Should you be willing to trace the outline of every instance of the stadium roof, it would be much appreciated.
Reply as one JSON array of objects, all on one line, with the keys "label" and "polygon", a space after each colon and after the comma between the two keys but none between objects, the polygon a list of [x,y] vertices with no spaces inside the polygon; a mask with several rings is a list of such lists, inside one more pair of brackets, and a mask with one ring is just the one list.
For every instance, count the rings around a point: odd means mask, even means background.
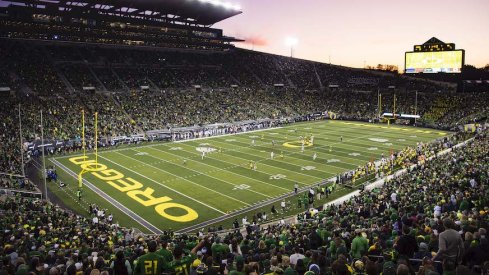
[{"label": "stadium roof", "polygon": [[238,5],[234,5],[220,0],[13,0],[12,3],[21,3],[27,6],[36,7],[44,6],[47,7],[57,7],[61,10],[96,10],[100,13],[118,13],[125,15],[139,16],[164,19],[169,22],[182,22],[187,24],[204,25],[211,25],[228,18],[242,13],[241,9]]}]

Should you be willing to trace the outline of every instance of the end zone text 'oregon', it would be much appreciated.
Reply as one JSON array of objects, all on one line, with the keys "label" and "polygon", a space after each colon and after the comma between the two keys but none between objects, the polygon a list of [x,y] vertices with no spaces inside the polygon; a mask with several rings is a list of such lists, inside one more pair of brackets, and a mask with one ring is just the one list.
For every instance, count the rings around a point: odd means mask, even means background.
[{"label": "end zone text 'oregon'", "polygon": [[[91,174],[104,181],[119,191],[124,192],[131,198],[146,207],[150,207],[154,206],[156,212],[163,217],[176,222],[190,222],[198,218],[198,215],[196,211],[189,207],[178,203],[169,202],[173,200],[169,196],[157,197],[153,197],[154,189],[148,187],[143,190],[143,184],[129,177],[126,177],[121,173],[113,169],[109,169],[106,165],[94,162],[96,160],[90,160],[85,156],[81,156],[68,159],[73,163],[80,166],[84,171],[91,172]],[[166,209],[177,208],[184,210],[186,214],[178,216],[171,215],[166,212]]]}]

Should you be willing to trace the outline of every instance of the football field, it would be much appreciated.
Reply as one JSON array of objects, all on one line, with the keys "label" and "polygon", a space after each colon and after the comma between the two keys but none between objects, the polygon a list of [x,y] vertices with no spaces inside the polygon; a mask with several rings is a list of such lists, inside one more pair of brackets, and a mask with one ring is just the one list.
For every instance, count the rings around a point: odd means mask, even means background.
[{"label": "football field", "polygon": [[[443,137],[450,133],[431,129],[329,120],[291,124],[287,126],[238,134],[175,142],[157,142],[100,151],[96,161],[94,154],[58,156],[49,160],[49,165],[55,165],[61,178],[68,183],[68,187],[49,186],[50,190],[68,204],[86,209],[89,203],[107,205],[121,225],[139,227],[143,232],[158,233],[166,229],[181,230],[214,223],[223,219],[234,219],[236,213],[251,213],[260,206],[268,205],[284,196],[291,194],[296,183],[302,188],[328,180],[343,172],[354,169],[373,159],[380,159],[382,154],[387,156],[391,150],[398,151],[408,146],[415,146],[417,142],[426,142]],[[83,170],[84,183],[82,200],[75,198],[78,174]],[[302,151],[300,136],[313,136],[312,142],[306,142]]]}]

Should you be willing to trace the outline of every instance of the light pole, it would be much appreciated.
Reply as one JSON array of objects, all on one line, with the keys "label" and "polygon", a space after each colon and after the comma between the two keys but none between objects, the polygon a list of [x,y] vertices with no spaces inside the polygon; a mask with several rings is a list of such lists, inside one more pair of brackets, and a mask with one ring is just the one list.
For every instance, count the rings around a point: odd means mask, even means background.
[{"label": "light pole", "polygon": [[43,119],[43,113],[41,109],[40,112],[41,125],[40,126],[41,130],[41,134],[42,160],[42,169],[43,169],[42,173],[44,184],[45,198],[48,202],[49,200],[48,194],[47,191],[47,186],[46,175],[47,177],[46,171],[45,158],[45,154],[44,149],[45,151],[44,142],[44,138]]},{"label": "light pole", "polygon": [[286,45],[290,47],[290,57],[293,58],[293,54],[294,46],[296,46],[298,42],[297,38],[288,36],[285,40]]},{"label": "light pole", "polygon": [[18,107],[19,125],[19,133],[20,143],[21,161],[21,173],[24,178],[25,178],[25,173],[24,154],[23,143],[22,128],[21,111],[21,107],[20,102]]},{"label": "light pole", "polygon": [[[417,115],[417,106],[418,96],[418,92],[416,89],[415,98],[415,108],[414,113],[415,111],[415,115]],[[417,120],[415,116],[415,125]]]}]

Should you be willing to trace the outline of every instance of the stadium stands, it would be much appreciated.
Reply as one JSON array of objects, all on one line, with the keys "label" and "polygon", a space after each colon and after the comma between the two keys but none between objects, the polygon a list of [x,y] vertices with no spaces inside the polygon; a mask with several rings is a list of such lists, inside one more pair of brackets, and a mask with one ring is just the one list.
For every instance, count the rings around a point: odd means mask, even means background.
[{"label": "stadium stands", "polygon": [[[417,112],[422,117],[417,123],[426,126],[449,129],[460,123],[465,123],[487,115],[487,93],[461,94],[450,93],[447,87],[429,82],[382,73],[365,71],[237,49],[227,52],[192,52],[163,49],[146,49],[80,44],[56,44],[30,41],[2,40],[2,51],[8,53],[2,60],[2,82],[9,85],[14,95],[0,98],[3,105],[14,106],[21,103],[25,126],[23,130],[25,141],[32,141],[40,137],[38,111],[43,108],[45,116],[45,137],[53,139],[72,139],[79,136],[79,118],[81,108],[92,114],[96,110],[100,113],[102,125],[99,135],[108,137],[136,134],[145,131],[173,127],[224,122],[240,121],[250,119],[291,117],[321,111],[332,111],[341,119],[367,120],[377,117],[377,91],[382,93],[382,112],[392,112],[394,89],[397,98],[396,113],[414,114],[415,97],[413,91],[418,91]],[[17,131],[18,123],[11,108],[2,108],[2,114],[9,119],[2,125],[6,130],[2,138],[16,144],[18,136]],[[2,171],[10,172],[15,170],[14,160],[18,154],[12,154],[12,145],[2,149]],[[93,87],[96,91],[84,90],[84,87]],[[142,90],[140,86],[148,86],[148,90]],[[285,87],[273,87],[282,83]],[[330,89],[329,85],[339,85]],[[196,89],[196,84],[203,89]]]},{"label": "stadium stands", "polygon": [[[169,274],[173,274],[176,260],[184,250],[190,260],[185,268],[190,272],[206,274],[228,274],[232,272],[243,272],[247,274],[275,273],[280,274],[304,274],[308,270],[316,274],[396,274],[390,272],[404,268],[417,272],[463,270],[471,269],[480,270],[489,256],[489,244],[486,239],[489,217],[487,181],[489,168],[487,160],[489,144],[487,131],[478,134],[467,144],[416,168],[409,173],[386,183],[384,187],[366,191],[342,204],[329,207],[312,216],[309,211],[303,215],[307,218],[296,224],[281,224],[262,227],[249,225],[245,233],[238,230],[222,235],[200,233],[196,235],[174,235],[170,233],[159,236],[142,235],[118,226],[109,213],[94,206],[90,207],[90,218],[82,217],[44,201],[15,197],[3,197],[0,202],[1,243],[0,254],[4,256],[0,269],[3,274],[16,274],[32,272],[36,274],[69,274],[111,271],[119,264],[114,256],[128,261],[129,270],[134,270],[140,257],[148,253],[148,244],[152,241],[158,242],[158,253]],[[452,240],[443,239],[453,230],[461,232],[460,253],[451,259]],[[453,145],[458,139],[448,139],[423,149],[423,153],[436,153]]]},{"label": "stadium stands", "polygon": [[[466,75],[435,74],[418,78],[381,71],[357,69],[235,48],[230,42],[242,41],[225,35],[211,25],[241,13],[239,6],[212,0],[190,1],[169,0],[161,1],[91,1],[87,2],[16,0],[0,6],[0,207],[0,274],[87,274],[244,275],[409,274],[486,274],[489,270],[489,243],[487,237],[489,226],[489,132],[486,125],[489,106],[488,72],[465,67]],[[338,181],[326,187],[342,189],[358,179],[360,189],[335,203],[309,209],[306,201],[294,210],[297,216],[284,217],[276,212],[274,203],[266,200],[250,206],[271,205],[272,210],[249,210],[250,222],[236,220],[230,230],[216,223],[187,234],[177,234],[168,228],[160,235],[143,234],[138,229],[122,227],[108,210],[86,201],[81,204],[81,189],[77,193],[77,214],[64,206],[62,200],[47,201],[39,188],[42,168],[37,163],[43,149],[48,157],[82,150],[80,118],[82,111],[90,118],[86,120],[87,150],[95,148],[93,114],[98,113],[98,147],[118,146],[119,139],[137,143],[140,136],[151,142],[157,137],[152,132],[222,123],[231,128],[241,122],[262,120],[248,129],[323,117],[333,119],[378,122],[382,113],[420,115],[415,125],[456,131],[435,141],[401,149],[381,159],[338,175]],[[54,166],[47,169],[48,180],[70,189],[59,180]],[[49,146],[40,150],[41,126]],[[388,175],[392,177],[379,185],[380,180],[369,186],[362,180],[383,179]],[[475,131],[463,131],[465,125],[479,122],[486,124],[467,128]],[[406,173],[392,175],[398,168],[405,169]],[[401,118],[394,123],[408,123]]]},{"label": "stadium stands", "polygon": [[[80,116],[83,109],[91,116],[96,111],[99,115],[99,136],[103,138],[102,145],[108,145],[111,137],[127,136],[169,128],[271,118],[292,118],[323,111],[333,112],[337,119],[369,121],[378,117],[377,94],[382,93],[382,112],[393,112],[394,94],[396,98],[396,113],[419,114],[418,125],[444,129],[449,129],[487,117],[488,92],[458,94],[441,84],[384,73],[373,72],[237,49],[224,52],[202,52],[76,44],[56,44],[2,39],[1,50],[7,53],[1,61],[0,86],[10,87],[12,91],[0,97],[2,122],[0,126],[0,172],[21,174],[18,110],[19,106],[22,118],[22,136],[24,143],[40,140],[39,110],[43,111],[45,138],[49,140],[71,141],[62,149],[46,151],[49,155],[80,150]],[[149,241],[154,240],[178,252],[180,248],[207,247],[195,256],[200,260],[188,271],[215,274],[235,270],[250,273],[304,274],[308,269],[317,274],[378,274],[383,271],[406,268],[426,274],[428,269],[438,270],[451,268],[438,244],[442,232],[451,226],[463,233],[464,251],[458,260],[463,264],[460,268],[480,269],[489,252],[486,236],[488,226],[487,191],[487,131],[466,146],[418,167],[406,175],[388,182],[385,187],[367,191],[345,203],[327,208],[314,215],[308,212],[299,215],[299,223],[295,225],[247,226],[245,235],[237,231],[224,235],[174,236],[147,236],[119,226],[109,214],[100,209],[91,211],[88,219],[46,202],[17,196],[2,196],[0,202],[2,232],[0,254],[5,257],[0,266],[0,272],[11,274],[24,270],[49,274],[81,272],[88,274],[93,270],[112,270],[121,263],[113,260],[113,255],[118,255],[120,261],[127,259],[132,271],[136,268],[137,258],[145,254]],[[431,156],[461,140],[447,140],[416,149],[408,148],[397,156],[401,166],[416,162],[419,156]],[[35,185],[28,180],[4,175],[0,177],[1,190],[35,190]],[[26,162],[39,156],[39,150],[26,152]],[[361,168],[350,173],[350,179],[365,172]],[[90,119],[86,136],[94,137]],[[88,147],[93,148],[93,139],[89,138]],[[445,222],[445,217],[456,223]]]}]

